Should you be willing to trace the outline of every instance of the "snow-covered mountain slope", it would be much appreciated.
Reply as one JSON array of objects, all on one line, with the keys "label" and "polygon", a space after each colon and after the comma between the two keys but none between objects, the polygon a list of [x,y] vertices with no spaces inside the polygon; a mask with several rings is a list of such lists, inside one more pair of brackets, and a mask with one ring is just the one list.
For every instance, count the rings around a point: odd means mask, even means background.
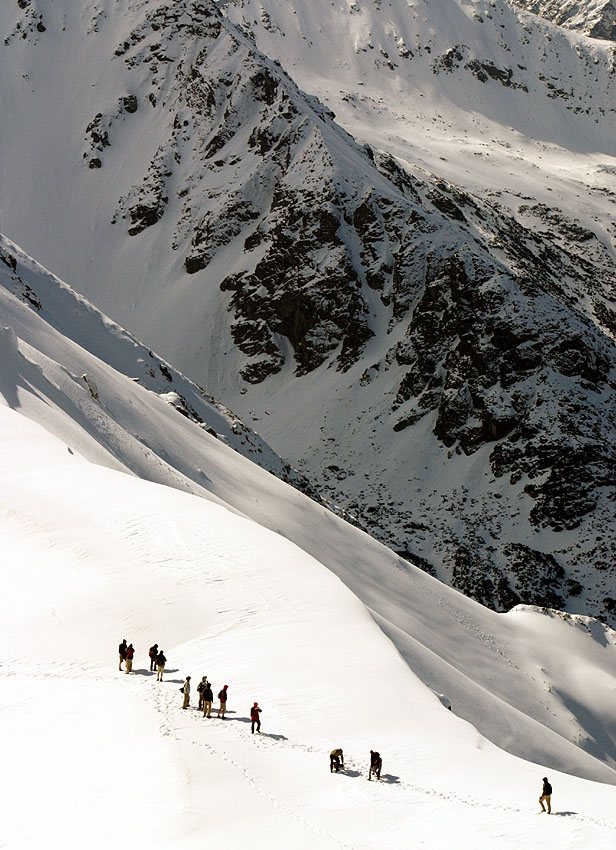
[{"label": "snow-covered mountain slope", "polygon": [[[212,436],[241,454],[254,460],[263,468],[318,500],[319,496],[306,480],[281,459],[252,429],[245,426],[236,416],[121,328],[0,234],[0,285],[4,301],[0,321],[14,323],[6,299],[9,292],[44,320],[35,324],[36,331],[22,338],[42,351],[55,375],[50,399],[32,410],[34,418],[45,414],[46,427],[53,431],[55,415],[50,415],[49,402],[58,394],[62,404],[70,403],[75,418],[81,425],[97,408],[102,395],[110,409],[110,416],[99,424],[89,449],[91,459],[116,468],[125,468],[146,479],[185,488],[184,474],[200,483],[194,469],[184,470],[182,457],[188,454],[184,441],[171,435],[177,432],[178,413]],[[124,406],[112,389],[102,384],[109,366],[149,392],[135,394]],[[141,399],[140,416],[143,430],[133,430],[135,397]],[[164,416],[153,435],[147,424],[152,415]],[[152,394],[165,402],[165,406],[155,405],[156,414],[148,412]],[[57,365],[54,337],[60,335],[61,365]],[[49,337],[49,347],[42,347],[40,339]],[[105,364],[105,371],[99,375],[99,360]],[[6,356],[10,357],[11,345],[7,340]],[[76,447],[82,451],[81,436]],[[199,492],[190,485],[188,492]],[[167,405],[175,412],[170,415]]]},{"label": "snow-covered mountain slope", "polygon": [[[420,842],[432,847],[476,848],[477,836],[494,849],[539,839],[546,848],[591,846],[607,850],[614,841],[613,787],[562,773],[541,759],[537,764],[505,754],[443,705],[408,668],[359,600],[315,559],[281,537],[215,503],[93,465],[17,411],[0,404],[1,499],[0,522],[3,557],[1,704],[3,765],[8,777],[0,801],[4,844],[14,849],[44,845],[82,848],[85,834],[91,847],[197,848],[212,842],[230,847],[346,848],[395,850]],[[550,673],[568,658],[568,682],[592,695],[584,703],[597,721],[604,687],[613,687],[614,634],[595,623],[590,627],[533,611],[499,617],[516,637],[517,660],[524,659],[526,676],[540,676],[548,700],[556,689]],[[194,687],[204,673],[217,689],[230,685],[227,719],[205,719],[195,708]],[[147,647],[157,640],[169,659],[162,684],[148,670]],[[131,677],[117,670],[116,645],[125,636],[137,649]],[[552,818],[540,814],[537,799],[546,772],[554,786]],[[367,755],[377,746],[384,760],[381,782],[366,782]],[[263,709],[261,734],[250,735],[247,711],[255,699]],[[193,677],[192,707],[183,713],[178,689],[187,674]],[[457,650],[473,665],[478,636],[469,631]],[[346,772],[329,774],[329,751],[343,746]],[[493,685],[510,675],[503,658],[493,654]],[[321,552],[326,555],[332,542],[331,523],[319,522]],[[246,486],[229,471],[229,495]],[[615,772],[605,767],[594,774],[613,784]],[[499,618],[474,606],[480,618]],[[21,400],[32,390],[20,386]],[[284,518],[285,499],[277,505]]]},{"label": "snow-covered mountain slope", "polygon": [[[0,798],[3,841],[12,848],[61,843],[68,848],[117,846],[197,848],[207,841],[232,847],[403,848],[411,841],[433,847],[476,847],[478,834],[489,847],[503,848],[538,839],[545,847],[612,847],[616,826],[612,810],[616,769],[613,709],[615,632],[596,620],[522,607],[506,615],[493,613],[435,580],[212,437],[164,401],[74,342],[88,331],[90,347],[123,357],[130,339],[78,298],[61,316],[73,329],[64,337],[34,306],[3,287],[0,291],[2,318],[11,325],[0,332],[0,542],[4,580],[0,616],[3,767],[10,778]],[[217,689],[230,684],[228,720],[205,719],[194,708],[182,713],[178,688],[187,674],[195,684],[206,673]],[[136,433],[174,453],[184,472],[151,482],[150,460],[134,451]],[[137,647],[133,676],[118,672],[115,646],[124,636]],[[148,672],[147,648],[156,640],[169,659],[163,684]],[[377,747],[384,757],[382,783],[366,783],[366,755]],[[554,787],[552,819],[539,814],[537,799],[546,772]],[[346,773],[330,775],[327,753],[336,745],[344,748]],[[247,711],[255,699],[263,709],[261,736],[249,734]],[[198,464],[203,475],[191,494],[184,482]],[[96,400],[78,374],[84,368],[98,389]]]},{"label": "snow-covered mountain slope", "polygon": [[[163,628],[165,645],[176,646],[209,633],[212,611],[204,615],[201,604],[213,605],[224,623],[227,614],[236,623],[236,582],[218,596],[216,577],[208,581],[209,591],[198,591],[193,583],[202,581],[204,564],[234,564],[236,552],[271,584],[266,597],[246,591],[262,629],[278,604],[293,623],[297,609],[271,600],[279,580],[269,573],[269,559],[259,552],[247,524],[230,533],[233,555],[225,554],[226,536],[216,537],[217,520],[209,514],[217,505],[289,541],[277,543],[285,567],[316,562],[339,578],[370,613],[415,676],[490,741],[516,755],[578,776],[616,784],[615,730],[612,710],[614,633],[596,620],[521,607],[508,616],[493,613],[444,585],[244,457],[168,404],[166,397],[137,383],[117,366],[123,362],[138,370],[143,347],[16,249],[3,244],[20,258],[14,273],[4,275],[0,295],[1,404],[3,566],[10,571],[11,594],[4,594],[3,645],[11,665],[32,651],[44,667],[46,657],[68,654],[75,664],[106,661],[115,630],[138,629],[138,646],[147,643],[150,629]],[[306,687],[317,679],[332,697],[322,668],[326,658],[330,676],[341,675],[341,662],[326,654],[320,641],[321,626],[300,618],[315,654],[301,663]],[[335,615],[338,602],[316,580],[312,590],[298,585],[295,606],[320,604],[338,638],[326,638],[334,646],[356,627]],[[356,649],[367,697],[377,699],[379,678],[363,665],[370,651]],[[38,635],[45,632],[44,649],[24,649],[24,635]],[[253,677],[263,675],[234,641],[236,663],[253,664]],[[304,709],[310,691],[284,686]],[[155,482],[182,491],[181,498],[153,488]],[[174,372],[174,382],[187,392],[191,385]],[[354,701],[363,696],[355,685],[347,692]],[[93,618],[98,624],[90,634],[83,626]],[[189,496],[199,497],[213,506],[187,501]],[[440,703],[429,699],[430,711],[441,711]],[[67,588],[56,597],[50,587]],[[151,491],[137,478],[153,482]],[[171,616],[174,628],[162,625]]]},{"label": "snow-covered mountain slope", "polygon": [[[400,3],[223,4],[182,2],[79,3],[59,0],[51,6],[31,2],[3,8],[2,107],[13,118],[0,153],[4,228],[35,255],[243,417],[335,503],[382,540],[476,598],[501,610],[526,601],[612,617],[616,608],[613,567],[614,397],[614,168],[613,47],[562,29],[508,4]],[[335,120],[314,94],[337,112]]]}]

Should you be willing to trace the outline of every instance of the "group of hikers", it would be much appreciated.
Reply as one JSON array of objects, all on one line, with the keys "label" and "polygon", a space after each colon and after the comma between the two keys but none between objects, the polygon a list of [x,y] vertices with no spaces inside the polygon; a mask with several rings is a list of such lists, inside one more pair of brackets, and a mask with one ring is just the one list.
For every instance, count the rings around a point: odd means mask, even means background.
[{"label": "group of hikers", "polygon": [[[211,718],[213,695],[211,684],[204,675],[197,686],[199,701],[198,709],[203,711],[203,717]],[[157,680],[162,682],[165,665],[167,660],[162,649],[159,650],[158,644],[154,644],[148,651],[150,663],[150,672],[157,671]],[[119,656],[119,671],[125,663],[125,673],[131,673],[134,650],[132,643],[127,645],[127,640],[123,639],[118,648]],[[250,710],[251,726],[251,733],[260,732],[261,726],[260,715],[262,711],[255,700]],[[183,695],[182,709],[186,709],[190,707],[191,676],[187,676],[183,685],[179,690]],[[217,714],[218,718],[225,718],[228,687],[226,683],[218,694],[219,706]]]},{"label": "group of hikers", "polygon": [[[381,777],[382,759],[378,751],[370,750],[370,755],[368,775],[370,781],[373,774],[379,781]],[[344,757],[342,748],[336,748],[330,752],[330,772],[337,772],[344,769]]]},{"label": "group of hikers", "polygon": [[[157,681],[163,681],[163,674],[165,666],[167,660],[162,650],[158,651],[158,645],[156,644],[149,649],[150,669],[150,673],[157,669]],[[127,645],[126,639],[123,639],[118,648],[119,656],[119,670],[122,671],[122,664],[125,663],[125,671],[127,674],[132,672],[132,665],[135,650],[132,643]]]},{"label": "group of hikers", "polygon": [[[213,693],[211,684],[204,674],[196,689],[199,697],[198,710],[203,712],[204,717],[211,718]],[[163,681],[163,675],[167,659],[157,643],[149,648],[150,672],[157,671],[157,681]],[[119,671],[125,663],[125,673],[131,673],[135,649],[132,644],[128,644],[124,638],[119,645]],[[370,750],[368,781],[375,775],[378,781],[381,779],[382,759],[379,752]],[[539,801],[542,812],[546,812],[544,802],[547,806],[547,813],[551,815],[551,802],[552,788],[547,778],[544,776],[542,791]],[[344,769],[344,757],[342,748],[336,748],[330,752],[330,772],[338,772]],[[256,700],[250,710],[251,728],[252,735],[256,731],[260,734],[261,726],[260,715],[262,711]],[[228,685],[224,685],[218,694],[219,706],[216,717],[225,719]],[[191,676],[187,676],[180,691],[183,695],[182,709],[188,709],[190,705]]]}]

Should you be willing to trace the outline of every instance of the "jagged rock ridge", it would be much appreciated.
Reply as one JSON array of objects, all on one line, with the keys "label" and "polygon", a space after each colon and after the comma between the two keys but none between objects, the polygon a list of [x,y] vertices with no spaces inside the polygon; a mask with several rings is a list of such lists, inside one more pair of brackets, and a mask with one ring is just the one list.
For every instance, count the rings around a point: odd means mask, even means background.
[{"label": "jagged rock ridge", "polygon": [[612,0],[568,0],[564,2],[556,2],[554,0],[514,0],[521,6],[529,11],[546,18],[559,25],[580,31],[594,38],[616,41],[616,6]]}]

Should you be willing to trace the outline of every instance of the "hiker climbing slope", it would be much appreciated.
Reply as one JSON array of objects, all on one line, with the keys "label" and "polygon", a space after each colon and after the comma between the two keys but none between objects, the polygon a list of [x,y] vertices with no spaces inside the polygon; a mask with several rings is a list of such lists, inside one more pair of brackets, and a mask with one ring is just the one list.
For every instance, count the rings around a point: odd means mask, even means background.
[{"label": "hiker climbing slope", "polygon": [[206,676],[204,675],[200,681],[197,686],[197,691],[199,700],[198,709],[201,710],[203,709],[203,701],[204,703],[203,693],[205,689],[209,684]]},{"label": "hiker climbing slope", "polygon": [[344,769],[344,760],[343,751],[340,747],[335,749],[330,752],[330,772],[334,771],[338,772],[341,768]]},{"label": "hiker climbing slope", "polygon": [[218,694],[218,698],[220,702],[217,717],[221,717],[224,719],[226,709],[228,685],[224,685],[220,692]]},{"label": "hiker climbing slope", "polygon": [[183,702],[182,709],[188,709],[190,702],[190,694],[191,684],[190,686],[191,677],[187,676],[183,685],[180,690],[183,694]]},{"label": "hiker climbing slope", "polygon": [[126,667],[125,672],[128,674],[132,672],[132,667],[134,655],[135,650],[131,642],[127,647],[126,654]]},{"label": "hiker climbing slope", "polygon": [[255,729],[255,724],[257,728],[257,732],[260,732],[261,725],[260,716],[262,709],[258,707],[258,703],[255,701],[250,711],[251,723],[251,733],[255,734],[254,733]]},{"label": "hiker climbing slope", "polygon": [[202,691],[203,716],[209,718],[211,717],[211,711],[213,699],[213,694],[211,685],[208,681]]},{"label": "hiker climbing slope", "polygon": [[380,755],[377,751],[370,750],[370,762],[368,779],[371,779],[373,773],[379,781],[381,777],[382,759]]},{"label": "hiker climbing slope", "polygon": [[156,660],[157,672],[157,681],[163,682],[163,676],[165,665],[167,660],[164,654],[162,648],[157,656]]},{"label": "hiker climbing slope", "polygon": [[126,659],[127,648],[127,643],[126,639],[122,639],[124,640],[119,644],[118,650],[119,654],[119,670],[122,670],[122,664]]},{"label": "hiker climbing slope", "polygon": [[542,793],[539,799],[540,804],[542,812],[545,812],[544,801],[547,806],[547,813],[551,815],[551,803],[552,787],[549,782],[547,777],[544,777],[542,781],[543,781]]}]

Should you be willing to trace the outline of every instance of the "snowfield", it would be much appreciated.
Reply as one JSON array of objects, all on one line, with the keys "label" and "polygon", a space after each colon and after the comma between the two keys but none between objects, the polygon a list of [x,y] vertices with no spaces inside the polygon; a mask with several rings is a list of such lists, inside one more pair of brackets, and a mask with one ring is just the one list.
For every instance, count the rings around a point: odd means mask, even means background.
[{"label": "snowfield", "polygon": [[[4,578],[1,602],[1,743],[6,781],[0,801],[3,846],[192,848],[223,844],[228,848],[432,848],[611,847],[615,846],[616,724],[614,714],[616,634],[593,619],[522,607],[506,615],[493,613],[430,577],[247,459],[177,412],[162,393],[147,388],[96,356],[131,338],[59,282],[25,259],[15,274],[0,274],[0,548]],[[205,673],[217,691],[230,684],[227,719],[204,719],[196,710],[195,685]],[[116,646],[124,636],[137,647],[132,676],[118,672]],[[163,684],[149,670],[147,648],[157,641],[169,660]],[[553,816],[541,815],[537,802],[544,774],[554,784]],[[369,749],[383,755],[382,782],[366,782]],[[345,751],[346,772],[330,775],[327,754],[338,745]],[[261,735],[250,735],[248,711],[255,699],[263,709]],[[179,689],[186,674],[193,677],[192,709],[182,712]],[[54,311],[54,288],[63,293],[62,310]],[[71,339],[57,328],[71,316]],[[97,399],[81,375],[95,380]]]},{"label": "snowfield", "polygon": [[[532,840],[546,847],[614,846],[613,786],[590,782],[505,754],[439,702],[406,664],[356,597],[320,563],[286,539],[214,503],[88,463],[16,411],[2,406],[2,529],[5,590],[3,596],[2,741],[7,783],[1,804],[5,847],[81,846],[86,833],[92,846],[195,847],[222,841],[228,847],[407,848],[410,841],[432,847],[517,847]],[[570,646],[554,645],[552,655],[588,684],[601,685],[578,654],[577,629],[531,611],[522,616],[536,641],[550,643],[569,632]],[[194,706],[184,714],[178,689],[187,673],[196,681],[206,673],[216,688],[230,684],[229,714],[226,720],[204,719]],[[137,647],[134,672],[128,679],[116,669],[116,645],[123,635]],[[148,672],[147,647],[157,639],[169,660],[163,684]],[[536,797],[546,771],[555,788],[553,817],[539,816]],[[367,753],[377,747],[385,759],[381,783],[366,784]],[[344,747],[347,772],[330,776],[327,752],[334,746]],[[263,708],[262,735],[250,735],[247,711],[255,698]],[[582,643],[597,656],[615,648],[602,646],[587,634]]]}]

